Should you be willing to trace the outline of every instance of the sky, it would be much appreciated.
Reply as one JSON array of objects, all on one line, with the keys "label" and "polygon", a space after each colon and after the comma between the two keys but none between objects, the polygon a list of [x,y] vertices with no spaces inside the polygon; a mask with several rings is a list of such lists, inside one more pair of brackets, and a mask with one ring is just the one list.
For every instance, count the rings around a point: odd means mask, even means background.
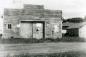
[{"label": "sky", "polygon": [[[3,14],[3,9],[6,8],[22,8],[23,4],[30,4],[41,5],[45,5],[43,6],[47,9],[58,10],[62,10],[63,14],[63,16],[66,20],[66,18],[77,17],[82,17],[86,16],[86,0],[0,0],[0,16],[4,15]],[[3,21],[2,23],[3,19],[0,18],[0,26],[2,26],[2,25]]]},{"label": "sky", "polygon": [[86,0],[1,0],[0,3],[0,8],[10,7],[11,9],[11,7],[18,8],[22,6],[21,4],[33,4],[44,5],[45,7],[45,8],[49,9],[58,10],[62,10],[63,14],[64,19],[65,18],[78,17],[84,17],[86,14]]}]

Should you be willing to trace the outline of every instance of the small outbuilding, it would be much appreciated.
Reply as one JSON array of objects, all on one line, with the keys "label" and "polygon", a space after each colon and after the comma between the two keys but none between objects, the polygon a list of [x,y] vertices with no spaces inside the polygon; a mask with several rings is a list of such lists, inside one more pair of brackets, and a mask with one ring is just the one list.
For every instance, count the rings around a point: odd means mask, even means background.
[{"label": "small outbuilding", "polygon": [[64,34],[64,36],[75,37],[86,38],[86,22],[82,21],[84,22],[77,23],[65,22],[63,24],[63,30],[64,30],[68,31]]}]

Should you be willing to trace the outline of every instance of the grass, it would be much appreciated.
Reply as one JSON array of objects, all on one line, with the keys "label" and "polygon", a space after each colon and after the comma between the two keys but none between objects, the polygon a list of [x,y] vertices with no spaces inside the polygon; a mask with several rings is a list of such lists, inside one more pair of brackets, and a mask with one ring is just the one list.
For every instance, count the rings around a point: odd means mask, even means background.
[{"label": "grass", "polygon": [[84,38],[74,37],[64,37],[60,40],[63,42],[85,42],[85,39]]},{"label": "grass", "polygon": [[77,52],[65,52],[61,53],[57,53],[47,54],[49,53],[45,54],[26,54],[14,55],[12,56],[8,55],[5,57],[85,57],[86,55],[85,53]]},{"label": "grass", "polygon": [[54,39],[50,38],[42,39],[31,38],[27,39],[23,38],[16,38],[4,39],[0,39],[0,43],[8,43],[9,44],[14,43],[12,44],[21,43],[38,43],[51,42],[84,42],[86,41],[82,38],[76,37],[65,37],[61,38]]}]

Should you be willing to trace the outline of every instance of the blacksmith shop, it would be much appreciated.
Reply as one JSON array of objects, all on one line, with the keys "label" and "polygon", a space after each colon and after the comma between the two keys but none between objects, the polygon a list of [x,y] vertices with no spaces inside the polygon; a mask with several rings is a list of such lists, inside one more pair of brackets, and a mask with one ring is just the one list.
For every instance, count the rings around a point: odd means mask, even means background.
[{"label": "blacksmith shop", "polygon": [[22,9],[13,9],[5,8],[4,11],[4,20],[3,27],[4,25],[3,32],[3,38],[7,39],[10,38],[34,38],[38,39],[47,38],[54,38],[52,39],[61,38],[62,36],[62,11],[60,10],[54,10],[44,9],[44,6],[42,5],[35,5],[25,4]]}]

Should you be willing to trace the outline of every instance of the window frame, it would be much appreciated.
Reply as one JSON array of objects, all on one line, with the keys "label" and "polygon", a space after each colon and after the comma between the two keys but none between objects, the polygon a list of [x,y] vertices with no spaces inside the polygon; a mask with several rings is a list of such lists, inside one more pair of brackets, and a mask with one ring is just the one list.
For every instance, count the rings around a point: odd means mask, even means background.
[{"label": "window frame", "polygon": [[12,29],[12,24],[8,24],[8,29]]}]

